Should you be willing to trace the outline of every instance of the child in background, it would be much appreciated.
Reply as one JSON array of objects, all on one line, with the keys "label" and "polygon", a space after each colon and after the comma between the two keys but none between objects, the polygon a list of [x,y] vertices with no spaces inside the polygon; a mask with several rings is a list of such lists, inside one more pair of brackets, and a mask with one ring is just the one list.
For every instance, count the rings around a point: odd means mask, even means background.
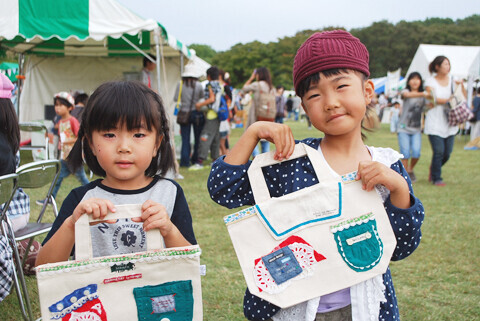
[{"label": "child in background", "polygon": [[398,100],[394,100],[393,103],[393,105],[391,109],[390,118],[390,129],[391,133],[396,133],[398,128],[398,124],[400,112],[400,103]]},{"label": "child in background", "polygon": [[[357,180],[362,180],[363,189],[370,191],[375,189],[382,197],[386,211],[397,239],[397,246],[392,257],[394,261],[407,257],[418,247],[421,237],[420,229],[424,216],[423,204],[414,196],[410,180],[400,160],[401,155],[390,148],[378,148],[366,146],[363,142],[362,125],[370,102],[374,94],[374,84],[369,78],[369,57],[367,49],[361,42],[346,31],[336,30],[313,34],[298,50],[294,62],[293,75],[295,90],[314,127],[324,134],[324,138],[307,138],[302,142],[317,150],[324,157],[333,173],[340,176],[354,172]],[[290,128],[286,125],[269,122],[256,122],[249,127],[225,158],[220,158],[214,163],[207,184],[212,200],[229,208],[255,204],[247,173],[250,163],[249,156],[260,139],[265,139],[275,144],[276,148],[274,158],[281,161],[289,158],[293,152],[295,144]],[[307,305],[306,315],[316,315],[317,320],[399,320],[399,312],[390,270],[375,279],[379,281],[376,289],[365,289],[368,295],[359,296],[348,288],[320,297],[318,303]],[[316,176],[310,162],[301,160],[288,161],[272,166],[264,167],[265,178],[271,197],[279,197],[315,184]],[[278,307],[251,294],[247,289],[244,300],[244,314],[250,320],[298,320],[300,306],[282,310]],[[285,176],[298,178],[284,184]],[[383,294],[376,297],[375,293]]]},{"label": "child in background", "polygon": [[88,95],[85,93],[76,93],[74,97],[75,101],[75,108],[72,110],[71,115],[76,118],[79,122],[81,125],[82,120],[82,116],[85,105],[86,106],[88,99]]},{"label": "child in background", "polygon": [[190,212],[182,189],[175,181],[162,178],[173,166],[173,153],[170,144],[170,135],[169,124],[161,98],[142,83],[122,81],[105,83],[96,89],[90,98],[85,109],[82,126],[79,133],[79,139],[75,144],[68,158],[69,163],[74,169],[82,166],[82,152],[89,168],[97,175],[104,177],[72,191],[66,198],[37,258],[36,265],[67,260],[74,246],[75,224],[79,217],[85,213],[97,219],[105,217],[108,211],[115,212],[115,205],[126,204],[142,204],[142,217],[130,220],[119,220],[113,224],[101,223],[91,227],[94,257],[145,251],[147,247],[145,231],[156,228],[160,230],[167,248],[196,244]]},{"label": "child in background", "polygon": [[[52,195],[55,199],[63,179],[74,173],[79,182],[83,185],[89,184],[89,182],[82,166],[75,170],[75,171],[68,166],[66,159],[77,139],[79,129],[80,125],[78,120],[70,114],[74,107],[74,99],[68,92],[60,92],[54,95],[54,103],[56,115],[61,118],[55,126],[58,130],[58,134],[60,138],[60,150],[61,168],[59,176],[55,186],[52,192]],[[35,201],[38,205],[42,205],[47,199]]]},{"label": "child in background", "polygon": [[400,116],[397,130],[398,134],[398,140],[400,151],[404,156],[402,162],[408,173],[412,182],[416,182],[416,177],[414,173],[414,168],[420,157],[422,136],[421,131],[421,126],[422,114],[426,107],[428,94],[423,87],[423,81],[421,75],[417,72],[412,72],[407,79],[406,89],[401,92],[403,101],[402,112]]}]

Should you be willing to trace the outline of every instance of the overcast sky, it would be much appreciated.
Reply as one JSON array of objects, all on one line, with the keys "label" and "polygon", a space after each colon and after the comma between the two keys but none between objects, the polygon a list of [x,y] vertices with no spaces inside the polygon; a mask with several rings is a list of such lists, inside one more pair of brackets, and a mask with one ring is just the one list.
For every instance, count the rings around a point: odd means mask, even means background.
[{"label": "overcast sky", "polygon": [[246,43],[256,40],[266,43],[288,36],[293,36],[296,32],[307,29],[318,29],[329,26],[339,26],[347,29],[365,27],[376,21],[387,20],[394,23],[404,20],[408,21],[423,20],[429,17],[437,17],[457,19],[480,13],[480,0],[346,0],[342,1],[334,0],[298,0],[294,1],[282,0],[168,0],[117,0],[121,3],[142,17],[155,19],[179,40],[188,45],[193,43],[209,45],[217,51],[223,51],[238,43]]}]

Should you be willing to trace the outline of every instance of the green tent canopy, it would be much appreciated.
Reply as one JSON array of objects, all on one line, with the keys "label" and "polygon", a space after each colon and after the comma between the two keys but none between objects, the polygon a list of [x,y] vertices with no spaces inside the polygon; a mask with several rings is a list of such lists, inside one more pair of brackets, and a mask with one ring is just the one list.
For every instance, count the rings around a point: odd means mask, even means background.
[{"label": "green tent canopy", "polygon": [[189,58],[192,54],[188,47],[171,35],[167,31],[161,24],[151,19],[143,19],[113,0],[0,0],[0,45],[5,49],[18,53],[42,55],[111,56],[140,55],[134,47],[121,37],[125,38],[134,45],[143,50],[148,51],[155,45],[154,38],[156,29],[160,34],[161,41],[166,45],[164,56],[178,55],[179,51]]},{"label": "green tent canopy", "polygon": [[17,81],[16,77],[18,74],[18,67],[19,69],[18,63],[4,62],[3,61],[0,65],[0,69],[2,73],[3,73],[13,82]]},{"label": "green tent canopy", "polygon": [[19,55],[20,72],[25,78],[19,98],[19,121],[31,121],[45,118],[47,106],[52,104],[54,93],[61,91],[83,91],[89,94],[103,82],[121,79],[137,79],[142,67],[142,58],[148,54],[155,54],[157,68],[152,76],[152,86],[162,97],[168,112],[173,113],[173,94],[181,75],[183,65],[187,63],[203,62],[194,52],[172,35],[157,21],[140,17],[114,0],[0,0],[0,50],[6,50]]}]

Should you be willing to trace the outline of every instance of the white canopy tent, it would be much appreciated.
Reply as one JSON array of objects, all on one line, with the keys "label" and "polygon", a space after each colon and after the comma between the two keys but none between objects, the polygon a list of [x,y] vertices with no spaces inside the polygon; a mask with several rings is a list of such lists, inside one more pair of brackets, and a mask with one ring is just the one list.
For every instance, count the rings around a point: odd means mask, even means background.
[{"label": "white canopy tent", "polygon": [[480,46],[464,46],[442,45],[420,44],[408,69],[406,77],[412,72],[416,71],[420,73],[423,79],[426,79],[432,76],[428,70],[428,66],[437,56],[441,55],[445,56],[449,59],[451,66],[451,74],[455,77],[467,80],[468,101],[471,101],[473,84],[473,81],[480,77]]},{"label": "white canopy tent", "polygon": [[[60,91],[82,90],[89,94],[102,82],[130,78],[141,70],[143,57],[150,53],[156,56],[157,68],[152,80],[152,87],[160,93],[170,114],[173,112],[172,100],[175,87],[180,78],[184,62],[196,63],[206,70],[202,60],[195,56],[195,52],[170,35],[162,25],[151,19],[143,19],[113,0],[78,0],[62,1],[48,0],[40,1],[14,0],[0,0],[0,47],[20,55],[20,74],[26,75],[20,98],[20,121],[44,119],[44,106],[53,103],[53,94]],[[22,60],[26,57],[24,67]]]}]

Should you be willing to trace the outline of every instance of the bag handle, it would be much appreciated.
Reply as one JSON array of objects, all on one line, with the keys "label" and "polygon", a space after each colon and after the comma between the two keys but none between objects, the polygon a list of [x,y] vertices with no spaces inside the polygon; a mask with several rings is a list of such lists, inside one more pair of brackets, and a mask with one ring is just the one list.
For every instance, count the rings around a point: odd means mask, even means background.
[{"label": "bag handle", "polygon": [[[115,213],[109,212],[104,219],[101,220],[92,218],[91,215],[82,214],[75,224],[75,259],[80,260],[93,259],[93,253],[90,226],[89,222],[95,222],[107,220],[111,220],[141,217],[141,204],[127,204],[125,205],[115,205],[116,211]],[[147,250],[155,250],[164,248],[163,243],[163,239],[159,230],[157,229],[152,229],[146,232]]]},{"label": "bag handle", "polygon": [[324,158],[320,156],[319,152],[311,147],[306,145],[303,143],[297,143],[295,147],[294,151],[288,160],[278,161],[273,158],[275,151],[272,151],[257,155],[252,162],[247,172],[256,204],[267,201],[271,198],[262,170],[262,167],[268,166],[276,164],[305,156],[308,156],[309,159],[320,183],[330,182],[336,184],[340,182],[340,178],[335,176],[330,170],[328,164]]}]

